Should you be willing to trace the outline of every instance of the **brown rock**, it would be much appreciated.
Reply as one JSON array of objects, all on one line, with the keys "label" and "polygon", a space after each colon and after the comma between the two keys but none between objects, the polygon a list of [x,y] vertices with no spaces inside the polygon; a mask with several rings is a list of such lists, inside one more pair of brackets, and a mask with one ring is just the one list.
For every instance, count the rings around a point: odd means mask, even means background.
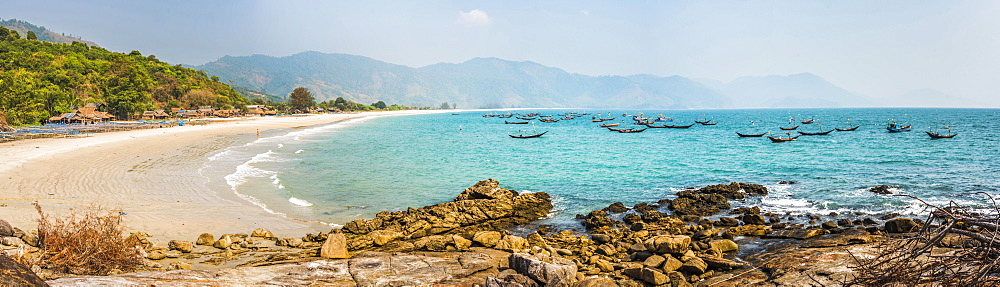
[{"label": "brown rock", "polygon": [[662,269],[666,272],[671,272],[676,270],[680,268],[683,264],[681,261],[670,255],[666,254],[662,256],[666,259],[662,265]]},{"label": "brown rock", "polygon": [[224,234],[218,239],[220,240],[215,241],[213,245],[215,248],[224,249],[229,248],[233,243],[233,238],[228,234]]},{"label": "brown rock", "polygon": [[0,219],[0,237],[9,237],[14,236],[14,229],[6,220]]},{"label": "brown rock", "polygon": [[510,268],[539,282],[547,286],[568,286],[576,280],[577,268],[576,264],[571,260],[555,257],[542,257],[519,253],[516,253],[509,256],[508,260]]},{"label": "brown rock", "polygon": [[345,235],[342,233],[332,233],[328,235],[326,240],[322,246],[320,250],[320,257],[327,258],[335,259],[339,259],[350,258],[347,249],[347,241]]},{"label": "brown rock", "polygon": [[727,252],[736,251],[740,248],[734,241],[727,239],[720,240],[713,240],[708,243],[713,248],[717,248],[721,252]]},{"label": "brown rock", "polygon": [[483,246],[492,248],[499,242],[502,237],[502,233],[495,231],[482,231],[476,233],[473,237],[472,241]]},{"label": "brown rock", "polygon": [[669,253],[679,254],[689,250],[691,243],[691,237],[684,235],[663,235],[659,236],[655,236],[648,239],[644,242],[647,250],[660,254]]},{"label": "brown rock", "polygon": [[261,228],[254,229],[249,237],[273,238],[274,237],[273,233],[265,229]]},{"label": "brown rock", "polygon": [[623,213],[627,211],[628,211],[628,209],[625,205],[620,202],[615,202],[609,206],[604,209],[606,211],[610,213]]},{"label": "brown rock", "polygon": [[214,235],[213,235],[209,233],[204,233],[200,235],[199,236],[196,242],[197,245],[212,245],[216,242]]},{"label": "brown rock", "polygon": [[878,194],[883,194],[887,195],[892,193],[893,192],[889,191],[890,186],[886,185],[878,185],[880,186],[871,187],[868,191]]},{"label": "brown rock", "polygon": [[589,277],[582,280],[575,285],[577,287],[618,287],[614,280],[606,277]]},{"label": "brown rock", "polygon": [[0,252],[0,286],[50,286],[32,271],[30,268],[16,261],[4,252]]},{"label": "brown rock", "polygon": [[762,225],[766,223],[766,222],[763,216],[758,214],[744,214],[740,216],[738,218],[746,224],[751,225]]},{"label": "brown rock", "polygon": [[184,253],[189,253],[193,251],[194,245],[192,242],[188,241],[171,240],[168,244],[169,249],[173,250],[177,250]]},{"label": "brown rock", "polygon": [[700,259],[706,264],[709,269],[725,271],[740,268],[745,266],[745,264],[719,257],[713,256],[701,256]]},{"label": "brown rock", "polygon": [[528,248],[528,243],[527,239],[518,236],[512,235],[506,235],[494,246],[494,250],[495,249],[501,250],[509,252],[517,252]]},{"label": "brown rock", "polygon": [[398,239],[404,236],[402,233],[394,231],[386,230],[376,230],[366,234],[371,239],[375,246],[382,246],[388,243]]},{"label": "brown rock", "polygon": [[683,264],[678,270],[682,272],[699,275],[702,274],[707,270],[708,266],[705,261],[698,257],[694,257],[689,260],[683,263]]},{"label": "brown rock", "polygon": [[644,267],[640,268],[630,268],[624,270],[624,274],[636,279],[641,280],[650,284],[657,285],[661,285],[669,282],[669,277],[666,275],[656,270]]},{"label": "brown rock", "polygon": [[911,232],[917,229],[918,225],[916,222],[911,219],[907,218],[896,218],[885,222],[884,228],[887,233],[902,233]]}]

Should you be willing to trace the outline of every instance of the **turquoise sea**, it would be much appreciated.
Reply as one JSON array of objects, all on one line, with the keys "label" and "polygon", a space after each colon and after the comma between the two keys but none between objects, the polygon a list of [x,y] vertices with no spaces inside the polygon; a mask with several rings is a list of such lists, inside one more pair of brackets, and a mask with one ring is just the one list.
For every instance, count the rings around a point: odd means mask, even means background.
[{"label": "turquoise sea", "polygon": [[[913,195],[935,204],[955,203],[983,207],[991,203],[986,195],[1000,196],[1000,109],[859,108],[838,109],[634,110],[547,110],[473,111],[407,116],[371,117],[324,126],[278,131],[212,155],[206,165],[212,185],[232,191],[263,208],[293,218],[339,224],[358,218],[370,218],[383,209],[393,211],[450,201],[465,188],[482,179],[495,178],[506,188],[520,191],[547,192],[555,197],[556,210],[544,223],[572,226],[575,216],[619,201],[629,205],[671,197],[680,189],[737,181],[764,184],[772,194],[738,203],[773,212],[814,213],[845,212],[921,214],[927,210],[910,198],[870,193],[867,188],[890,184],[892,192]],[[616,133],[600,127],[590,119],[598,113],[616,118],[613,122],[632,123],[622,114],[642,114],[653,119],[660,114],[675,120],[668,124],[685,125],[700,119],[718,122],[717,126],[696,125],[688,129],[650,129],[641,133]],[[801,131],[820,131],[860,124],[858,131],[836,132],[823,136],[802,136],[794,142],[772,143],[766,138],[739,138],[734,132],[769,132],[785,136],[777,127],[788,126],[790,120],[815,119],[819,124],[798,124]],[[555,115],[573,112],[591,114],[550,124],[533,120],[527,125],[506,125],[503,118],[483,118],[484,114],[508,113]],[[956,138],[931,140],[923,131],[947,126],[959,134]],[[524,129],[549,132],[542,138],[514,140],[507,135]],[[888,119],[913,126],[912,132],[890,133],[885,129]]]}]

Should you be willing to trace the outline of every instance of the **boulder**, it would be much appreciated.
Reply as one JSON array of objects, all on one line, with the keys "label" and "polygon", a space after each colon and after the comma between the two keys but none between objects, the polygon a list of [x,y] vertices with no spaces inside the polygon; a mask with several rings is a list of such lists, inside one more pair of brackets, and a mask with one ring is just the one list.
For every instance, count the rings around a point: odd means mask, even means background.
[{"label": "boulder", "polygon": [[662,256],[666,259],[665,260],[662,265],[661,269],[665,272],[670,272],[675,271],[680,268],[683,264],[684,263],[670,255],[665,254]]},{"label": "boulder", "polygon": [[188,253],[192,252],[194,248],[194,244],[193,243],[189,241],[172,240],[167,243],[170,250],[177,250],[184,253]]},{"label": "boulder", "polygon": [[916,222],[911,219],[907,218],[896,218],[885,222],[884,228],[887,233],[903,233],[915,231],[918,226]]},{"label": "boulder", "polygon": [[569,286],[576,280],[577,268],[576,264],[571,260],[565,258],[536,256],[520,253],[516,253],[509,256],[508,260],[510,268],[517,272],[537,281],[545,286]]},{"label": "boulder", "polygon": [[50,286],[32,271],[30,268],[16,261],[4,252],[0,252],[0,286]]},{"label": "boulder", "polygon": [[508,190],[499,187],[499,182],[491,178],[480,182],[479,182],[473,186],[466,189],[455,198],[454,201],[472,200],[481,199],[511,199],[519,194],[515,191]]},{"label": "boulder", "polygon": [[232,237],[228,234],[223,234],[218,240],[214,242],[213,246],[216,248],[223,249],[229,248],[232,245],[233,241]]},{"label": "boulder", "polygon": [[540,286],[538,282],[525,275],[519,274],[512,269],[507,269],[498,273],[496,277],[487,277],[485,284],[486,287],[536,287]]},{"label": "boulder", "polygon": [[501,250],[509,252],[517,252],[528,248],[528,242],[525,238],[513,235],[506,235],[494,246],[494,250],[495,249]]},{"label": "boulder", "polygon": [[299,238],[286,238],[285,241],[285,245],[289,247],[296,248],[300,247],[302,246],[304,242]]},{"label": "boulder", "polygon": [[182,262],[174,262],[169,265],[171,270],[191,270],[192,266],[188,263]]},{"label": "boulder", "polygon": [[653,255],[649,257],[643,262],[644,267],[645,266],[651,268],[658,268],[663,265],[664,261],[666,261],[666,259],[662,256],[657,255]]},{"label": "boulder", "polygon": [[37,235],[29,233],[24,233],[20,238],[28,245],[34,247],[39,247],[39,238]]},{"label": "boulder", "polygon": [[4,237],[0,240],[0,244],[8,246],[13,246],[15,247],[24,244],[23,240],[17,237],[9,236],[8,237]]},{"label": "boulder", "polygon": [[724,196],[717,194],[702,194],[691,191],[682,191],[678,193],[679,198],[672,201],[668,208],[678,215],[696,215],[707,216],[716,214],[722,209],[728,209],[731,207],[727,200]]},{"label": "boulder", "polygon": [[698,190],[699,193],[708,194],[719,194],[731,199],[742,199],[749,195],[768,195],[768,189],[762,185],[733,182],[727,185],[722,184],[718,185],[713,185],[704,187]]},{"label": "boulder", "polygon": [[707,263],[699,257],[693,257],[683,263],[683,265],[677,270],[679,271],[691,274],[699,275],[704,273],[708,267]]},{"label": "boulder", "polygon": [[9,237],[14,236],[14,229],[6,220],[0,219],[0,237]]},{"label": "boulder", "polygon": [[350,258],[347,249],[347,241],[345,235],[342,233],[332,233],[327,236],[326,240],[320,249],[320,257],[334,259],[339,259]]},{"label": "boulder", "polygon": [[624,274],[635,279],[643,281],[650,284],[657,285],[662,285],[671,281],[668,276],[654,269],[643,267],[639,268],[630,268],[624,270]]},{"label": "boulder", "polygon": [[158,250],[152,250],[154,251],[150,251],[147,255],[146,258],[152,260],[159,260],[163,259],[167,257],[167,255],[165,252]]},{"label": "boulder", "polygon": [[740,223],[737,219],[729,217],[721,217],[717,223],[714,225],[718,226],[729,227],[734,227],[739,226]]},{"label": "boulder", "polygon": [[727,239],[720,240],[713,240],[708,243],[712,248],[716,248],[720,251],[726,253],[724,252],[738,251],[739,247],[733,240]]},{"label": "boulder", "polygon": [[721,257],[711,256],[700,256],[699,258],[706,264],[709,269],[716,270],[726,271],[740,268],[746,266],[746,264],[726,259]]},{"label": "boulder", "polygon": [[604,210],[610,213],[623,213],[627,211],[628,211],[628,209],[625,205],[620,202],[616,202],[604,209]]},{"label": "boulder", "polygon": [[790,229],[788,230],[775,230],[768,233],[765,237],[776,238],[784,238],[807,239],[822,235],[829,233],[823,229]]},{"label": "boulder", "polygon": [[366,234],[372,241],[375,246],[382,246],[388,243],[403,237],[404,235],[399,232],[388,230],[376,230]]},{"label": "boulder", "polygon": [[475,233],[473,237],[472,241],[478,244],[483,246],[492,248],[499,242],[503,235],[499,232],[495,231],[483,231]]},{"label": "boulder", "polygon": [[691,242],[691,237],[684,235],[662,235],[649,238],[644,243],[647,249],[647,250],[660,254],[669,253],[678,254],[686,252],[690,248]]},{"label": "boulder", "polygon": [[576,285],[576,287],[618,287],[618,284],[613,280],[609,278],[605,277],[589,277],[579,281]]},{"label": "boulder", "polygon": [[886,185],[880,185],[873,187],[869,188],[869,191],[877,194],[881,194],[888,195],[893,193],[889,190],[890,186]]},{"label": "boulder", "polygon": [[273,233],[265,229],[261,228],[254,229],[249,237],[273,238],[274,237]]},{"label": "boulder", "polygon": [[209,233],[204,233],[200,235],[199,236],[196,242],[197,245],[212,245],[216,242],[214,235],[213,235]]},{"label": "boulder", "polygon": [[744,214],[740,216],[738,218],[746,224],[751,225],[762,225],[766,223],[766,222],[763,216],[758,214]]}]

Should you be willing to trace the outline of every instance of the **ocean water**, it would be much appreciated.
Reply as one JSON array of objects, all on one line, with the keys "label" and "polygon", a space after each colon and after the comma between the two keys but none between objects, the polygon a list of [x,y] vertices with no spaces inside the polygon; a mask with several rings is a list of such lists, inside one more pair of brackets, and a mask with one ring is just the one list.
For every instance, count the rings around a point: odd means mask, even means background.
[{"label": "ocean water", "polygon": [[[867,188],[890,184],[893,192],[912,195],[934,204],[958,204],[981,207],[993,206],[987,195],[1000,196],[1000,109],[903,109],[871,108],[867,109],[752,109],[730,110],[520,110],[513,113],[563,114],[569,112],[592,113],[572,120],[544,124],[534,119],[530,125],[510,125],[502,118],[484,118],[485,111],[406,116],[369,117],[318,127],[279,131],[210,156],[205,167],[216,172],[212,182],[269,211],[293,218],[340,225],[356,218],[369,218],[383,210],[397,211],[449,201],[480,179],[497,178],[503,187],[520,191],[545,192],[554,196],[556,209],[544,223],[572,226],[576,214],[589,212],[619,201],[629,205],[672,197],[680,189],[732,182],[762,183],[772,191],[768,196],[749,198],[736,206],[760,206],[764,211],[801,213],[862,212],[868,214],[896,213],[918,215],[928,210],[911,198],[870,193]],[[718,122],[715,126],[696,125],[688,129],[650,129],[641,133],[616,133],[591,122],[591,116],[611,113],[623,126],[632,122],[621,115],[641,113],[653,118],[662,113],[678,125],[706,119]],[[790,117],[798,121],[811,118],[819,123],[800,125],[799,130],[815,131],[859,125],[857,132],[835,132],[824,136],[802,136],[794,142],[772,143],[767,138],[740,138],[734,133],[769,132],[785,136],[777,127],[789,125]],[[959,134],[956,138],[932,140],[923,132],[949,125]],[[549,131],[543,138],[514,139],[507,136],[520,130]],[[913,126],[913,132],[888,133],[885,128],[888,119]]]}]

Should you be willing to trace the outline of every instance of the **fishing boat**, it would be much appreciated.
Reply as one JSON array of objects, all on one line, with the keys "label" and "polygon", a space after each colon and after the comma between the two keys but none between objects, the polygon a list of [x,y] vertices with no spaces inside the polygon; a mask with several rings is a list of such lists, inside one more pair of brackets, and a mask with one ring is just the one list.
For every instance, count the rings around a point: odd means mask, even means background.
[{"label": "fishing boat", "polygon": [[904,132],[908,132],[912,130],[911,129],[912,125],[900,126],[893,120],[892,121],[891,119],[886,128],[890,133]]},{"label": "fishing boat", "polygon": [[946,126],[944,127],[948,130],[945,132],[933,131],[929,130],[925,132],[932,139],[952,138],[958,135],[957,134],[957,133],[952,132],[950,126]]},{"label": "fishing boat", "polygon": [[798,131],[799,134],[804,135],[827,135],[834,131],[835,130],[827,130],[829,131],[821,132],[810,132]]},{"label": "fishing boat", "polygon": [[496,117],[499,115],[493,114],[485,114],[483,115],[482,116],[482,117],[486,117],[487,118],[492,117]]},{"label": "fishing boat", "polygon": [[521,117],[520,116],[516,117],[517,119],[526,120],[532,120],[536,119],[533,117]]},{"label": "fishing boat", "polygon": [[556,119],[553,119],[545,118],[538,121],[548,123],[558,122],[560,120]]},{"label": "fishing boat", "polygon": [[505,124],[527,124],[531,122],[529,121],[517,121],[513,122],[509,121],[505,121]]},{"label": "fishing boat", "polygon": [[811,124],[816,120],[814,119],[809,119],[801,121],[802,124]]},{"label": "fishing boat", "polygon": [[537,134],[530,134],[526,135],[522,133],[515,135],[511,134],[507,134],[511,137],[514,138],[526,139],[524,138],[538,138],[547,133],[547,131]]},{"label": "fishing boat", "polygon": [[603,124],[599,126],[601,127],[616,127],[620,125],[619,123],[615,123],[613,124]]},{"label": "fishing boat", "polygon": [[799,126],[795,125],[797,126],[787,127],[778,127],[782,130],[794,130],[798,128]]},{"label": "fishing boat", "polygon": [[616,130],[620,133],[637,133],[642,132],[646,130],[646,128],[640,129],[629,128],[627,129],[622,129]]},{"label": "fishing boat", "polygon": [[790,135],[792,134],[788,133],[785,133],[789,136],[787,137],[768,137],[768,139],[772,141],[774,143],[787,142],[796,140],[799,136],[791,137]]},{"label": "fishing boat", "polygon": [[608,130],[612,131],[621,132],[624,130],[628,130],[625,128],[618,128],[608,127]]},{"label": "fishing boat", "polygon": [[719,123],[717,122],[700,122],[701,125],[716,125]]},{"label": "fishing boat", "polygon": [[695,124],[690,124],[692,125],[685,125],[687,126],[679,125],[667,125],[664,127],[668,128],[681,129],[686,129],[691,127]]},{"label": "fishing boat", "polygon": [[766,132],[758,134],[743,134],[739,132],[736,132],[736,134],[740,137],[762,137],[767,134],[770,132]]},{"label": "fishing boat", "polygon": [[658,122],[672,122],[673,120],[673,119],[665,117],[664,115],[660,114],[656,120],[653,121]]},{"label": "fishing boat", "polygon": [[860,126],[853,126],[855,127],[847,128],[835,128],[835,130],[840,131],[853,131],[857,130]]}]

